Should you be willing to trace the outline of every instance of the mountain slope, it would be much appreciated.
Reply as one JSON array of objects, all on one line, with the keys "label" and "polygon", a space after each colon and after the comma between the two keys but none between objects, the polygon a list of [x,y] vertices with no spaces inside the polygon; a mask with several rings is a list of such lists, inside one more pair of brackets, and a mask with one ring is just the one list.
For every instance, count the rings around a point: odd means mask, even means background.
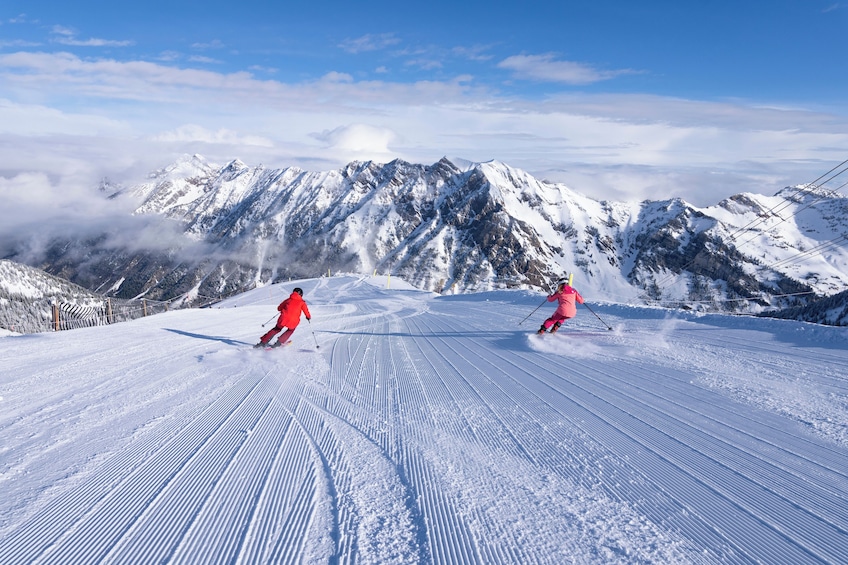
[{"label": "mountain slope", "polygon": [[803,321],[827,325],[848,326],[848,290],[832,296],[813,301],[806,305],[787,308],[782,310],[769,312],[768,316],[776,318]]},{"label": "mountain slope", "polygon": [[[150,562],[542,563],[837,563],[848,553],[848,437],[845,395],[848,360],[844,329],[736,316],[670,314],[658,309],[597,305],[597,311],[616,331],[608,331],[583,309],[556,335],[527,335],[553,308],[540,311],[521,329],[515,324],[538,304],[537,295],[509,291],[439,297],[381,278],[331,277],[253,290],[210,309],[181,310],[108,328],[1,338],[0,425],[4,440],[0,462],[0,562],[129,562],[143,554]],[[295,285],[302,287],[314,318],[296,329],[293,347],[266,352],[250,348],[278,302]]]},{"label": "mountain slope", "polygon": [[103,297],[69,281],[48,274],[38,269],[5,260],[0,260],[0,328],[21,333],[44,331],[52,327],[53,317],[53,304],[74,305],[83,310],[93,310],[102,311],[104,307]]},{"label": "mountain slope", "polygon": [[170,305],[146,300],[138,301],[117,299],[93,292],[59,277],[52,276],[39,269],[5,260],[0,260],[0,328],[14,333],[35,333],[47,331],[64,330],[116,323],[167,311]]}]

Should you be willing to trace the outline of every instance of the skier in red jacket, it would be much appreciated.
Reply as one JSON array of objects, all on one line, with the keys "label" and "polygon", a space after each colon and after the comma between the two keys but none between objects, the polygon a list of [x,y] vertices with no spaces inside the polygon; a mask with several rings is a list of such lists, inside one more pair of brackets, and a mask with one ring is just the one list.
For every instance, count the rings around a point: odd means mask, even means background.
[{"label": "skier in red jacket", "polygon": [[271,347],[278,347],[285,344],[289,339],[300,322],[301,313],[305,314],[307,320],[311,320],[311,315],[307,306],[302,297],[303,293],[302,288],[295,288],[289,297],[279,304],[277,308],[280,314],[275,326],[261,337],[259,342],[253,348],[265,347],[273,337],[285,327],[287,329]]},{"label": "skier in red jacket", "polygon": [[551,333],[555,333],[559,328],[564,320],[572,318],[576,315],[576,306],[575,302],[583,304],[584,300],[577,290],[570,286],[567,280],[563,279],[558,282],[557,291],[546,298],[548,302],[558,301],[558,306],[554,314],[549,318],[544,321],[537,333],[542,334],[546,332],[552,325]]}]

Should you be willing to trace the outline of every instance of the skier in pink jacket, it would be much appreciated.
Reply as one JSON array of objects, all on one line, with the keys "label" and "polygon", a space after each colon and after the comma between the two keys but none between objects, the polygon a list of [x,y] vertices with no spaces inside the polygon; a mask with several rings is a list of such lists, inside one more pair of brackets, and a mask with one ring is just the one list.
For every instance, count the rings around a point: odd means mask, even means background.
[{"label": "skier in pink jacket", "polygon": [[560,279],[557,284],[557,291],[547,297],[548,302],[558,301],[558,306],[553,315],[544,321],[537,333],[543,335],[550,327],[550,333],[555,333],[559,328],[564,320],[572,318],[576,315],[576,303],[584,304],[584,300],[577,290],[570,286],[566,279]]}]

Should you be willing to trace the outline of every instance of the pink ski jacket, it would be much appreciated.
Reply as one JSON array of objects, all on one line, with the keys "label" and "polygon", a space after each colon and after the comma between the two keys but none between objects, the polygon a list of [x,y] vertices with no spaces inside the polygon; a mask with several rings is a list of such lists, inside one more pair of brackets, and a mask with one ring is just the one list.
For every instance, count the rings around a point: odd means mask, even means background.
[{"label": "pink ski jacket", "polygon": [[547,297],[548,302],[558,301],[558,307],[554,314],[567,318],[573,318],[576,314],[576,306],[575,302],[583,304],[584,300],[577,290],[566,284],[558,291]]}]

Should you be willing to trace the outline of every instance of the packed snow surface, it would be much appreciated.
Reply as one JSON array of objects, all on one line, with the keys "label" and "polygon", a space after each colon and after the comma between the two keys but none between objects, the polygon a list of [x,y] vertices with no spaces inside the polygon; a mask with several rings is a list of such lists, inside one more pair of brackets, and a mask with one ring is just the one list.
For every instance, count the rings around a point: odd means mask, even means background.
[{"label": "packed snow surface", "polygon": [[[149,563],[691,563],[845,563],[848,550],[848,329],[773,320],[688,314],[592,303],[590,288],[580,288],[589,303],[555,335],[536,336],[534,330],[555,308],[547,303],[519,325],[545,298],[520,291],[442,297],[412,289],[393,279],[333,277],[260,288],[208,309],[176,311],[121,324],[58,333],[0,337],[0,563],[126,563],[140,560]],[[302,287],[314,319],[298,326],[292,346],[269,351],[251,349],[295,284]]]}]

